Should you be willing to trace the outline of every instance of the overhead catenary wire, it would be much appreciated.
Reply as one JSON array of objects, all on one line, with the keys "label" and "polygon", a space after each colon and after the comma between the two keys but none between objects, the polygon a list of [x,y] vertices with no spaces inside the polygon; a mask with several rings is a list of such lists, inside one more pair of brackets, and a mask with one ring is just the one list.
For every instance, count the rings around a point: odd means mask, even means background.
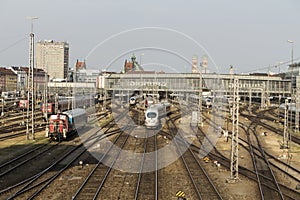
[{"label": "overhead catenary wire", "polygon": [[0,49],[0,53],[2,53],[15,46],[21,42],[27,40],[27,36],[22,37],[24,38],[19,39],[6,47],[2,49]]},{"label": "overhead catenary wire", "polygon": [[[245,73],[258,72],[256,71],[267,70],[273,68],[279,67],[280,66],[285,65],[290,63],[291,65],[292,61],[293,60],[286,60],[288,61],[281,62],[277,64],[268,66],[269,67],[257,68],[250,71],[244,72]],[[300,60],[300,57],[296,58],[294,58],[293,61],[295,61]]]}]

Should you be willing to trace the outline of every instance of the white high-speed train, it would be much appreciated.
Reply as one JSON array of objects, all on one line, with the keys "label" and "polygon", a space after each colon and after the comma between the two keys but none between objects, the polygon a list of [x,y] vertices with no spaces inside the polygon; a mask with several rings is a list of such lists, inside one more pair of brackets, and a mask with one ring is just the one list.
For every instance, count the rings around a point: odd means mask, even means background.
[{"label": "white high-speed train", "polygon": [[[202,96],[202,106],[204,106],[208,108],[212,107],[212,99],[209,97]],[[190,101],[195,102],[193,103],[198,103],[199,99],[199,97],[200,96],[196,95],[193,94],[189,96]]]},{"label": "white high-speed train", "polygon": [[133,96],[129,99],[129,104],[132,106],[137,104],[142,98],[141,96],[137,95]]},{"label": "white high-speed train", "polygon": [[146,112],[145,113],[145,124],[146,128],[156,128],[160,126],[161,124],[161,118],[162,118],[167,115],[170,111],[170,103],[166,102],[164,103],[154,104],[147,108]]}]

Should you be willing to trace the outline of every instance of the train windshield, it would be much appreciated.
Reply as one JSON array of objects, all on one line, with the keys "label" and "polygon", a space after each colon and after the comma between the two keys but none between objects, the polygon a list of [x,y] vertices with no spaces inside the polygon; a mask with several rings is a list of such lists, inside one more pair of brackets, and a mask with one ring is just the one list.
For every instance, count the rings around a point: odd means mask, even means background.
[{"label": "train windshield", "polygon": [[157,114],[158,113],[152,112],[148,112],[147,114],[147,118],[156,118]]}]

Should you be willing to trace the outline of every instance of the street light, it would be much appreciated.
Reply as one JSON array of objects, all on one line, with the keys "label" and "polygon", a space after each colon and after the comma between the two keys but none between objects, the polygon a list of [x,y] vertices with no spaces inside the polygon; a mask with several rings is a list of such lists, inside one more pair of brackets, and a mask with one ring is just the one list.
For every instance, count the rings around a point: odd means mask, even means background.
[{"label": "street light", "polygon": [[33,33],[33,20],[37,20],[39,18],[37,17],[30,16],[26,17],[28,20],[31,20],[31,33]]}]

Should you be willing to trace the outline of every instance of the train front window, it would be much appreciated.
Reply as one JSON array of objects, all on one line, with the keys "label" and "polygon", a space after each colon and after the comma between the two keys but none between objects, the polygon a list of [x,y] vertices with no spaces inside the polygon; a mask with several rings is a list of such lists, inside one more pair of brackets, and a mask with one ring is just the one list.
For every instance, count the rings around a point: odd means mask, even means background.
[{"label": "train front window", "polygon": [[157,114],[158,113],[152,112],[148,112],[147,114],[147,118],[156,118]]}]

